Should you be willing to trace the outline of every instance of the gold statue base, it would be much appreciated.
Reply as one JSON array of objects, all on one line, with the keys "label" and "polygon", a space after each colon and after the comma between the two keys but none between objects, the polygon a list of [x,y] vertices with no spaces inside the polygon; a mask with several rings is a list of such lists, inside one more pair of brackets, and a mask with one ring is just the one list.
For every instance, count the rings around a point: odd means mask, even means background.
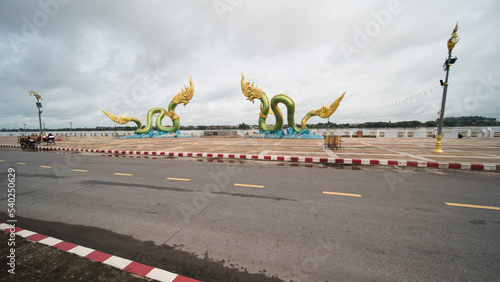
[{"label": "gold statue base", "polygon": [[436,153],[444,153],[444,151],[442,149],[441,145],[442,135],[437,135],[437,140],[436,145],[433,151],[431,152]]}]

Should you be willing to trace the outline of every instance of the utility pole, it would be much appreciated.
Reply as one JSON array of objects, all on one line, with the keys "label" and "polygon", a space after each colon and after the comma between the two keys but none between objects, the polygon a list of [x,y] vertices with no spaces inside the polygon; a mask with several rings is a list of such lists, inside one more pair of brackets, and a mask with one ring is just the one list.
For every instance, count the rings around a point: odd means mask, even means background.
[{"label": "utility pole", "polygon": [[43,131],[41,118],[42,110],[41,111],[42,105],[39,101],[44,99],[37,93],[39,92],[30,90],[29,92],[30,96],[33,95],[34,95],[37,100],[37,101],[36,105],[38,109],[39,122],[40,132],[40,136],[44,135],[43,134]]},{"label": "utility pole", "polygon": [[442,132],[446,100],[448,85],[449,72],[451,65],[455,63],[457,59],[456,57],[452,58],[452,51],[455,45],[460,39],[457,34],[458,26],[458,22],[453,30],[452,37],[447,41],[447,46],[449,51],[447,60],[446,60],[444,65],[446,72],[445,81],[443,87],[443,92],[441,108],[439,122],[438,132],[436,145],[433,151],[435,153],[443,153],[442,146],[441,148]]}]

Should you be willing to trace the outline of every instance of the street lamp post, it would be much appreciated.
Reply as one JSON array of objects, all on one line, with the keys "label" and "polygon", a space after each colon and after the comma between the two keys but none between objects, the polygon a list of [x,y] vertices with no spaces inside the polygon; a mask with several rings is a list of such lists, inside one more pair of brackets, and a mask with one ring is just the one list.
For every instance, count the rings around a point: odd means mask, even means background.
[{"label": "street lamp post", "polygon": [[24,127],[24,135],[26,136],[27,135],[26,128],[26,123],[23,123]]},{"label": "street lamp post", "polygon": [[69,122],[70,126],[70,137],[72,137],[72,122]]},{"label": "street lamp post", "polygon": [[42,112],[41,107],[42,109],[42,105],[39,101],[44,99],[38,93],[37,91],[31,91],[33,90],[29,91],[30,96],[33,95],[34,95],[37,100],[36,107],[37,105],[38,111],[39,120],[40,132],[40,136],[44,135],[43,134],[43,131],[41,117]]},{"label": "street lamp post", "polygon": [[436,145],[433,151],[435,153],[444,153],[441,146],[442,138],[442,131],[444,119],[444,115],[446,99],[448,86],[449,71],[451,66],[458,58],[452,58],[452,51],[455,45],[460,39],[457,34],[458,26],[458,22],[453,30],[452,37],[447,41],[447,46],[449,51],[447,60],[445,62],[446,72],[445,81],[443,87],[443,92],[441,108],[439,122],[438,132]]}]

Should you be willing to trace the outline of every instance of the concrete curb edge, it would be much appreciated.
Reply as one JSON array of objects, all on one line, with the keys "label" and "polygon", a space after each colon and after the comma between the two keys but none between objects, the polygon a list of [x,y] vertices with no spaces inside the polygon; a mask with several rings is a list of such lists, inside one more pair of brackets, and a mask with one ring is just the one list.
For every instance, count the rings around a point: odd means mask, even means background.
[{"label": "concrete curb edge", "polygon": [[140,263],[116,256],[78,245],[55,238],[17,227],[10,224],[0,222],[0,230],[10,234],[11,237],[16,235],[25,238],[30,241],[47,245],[56,248],[65,252],[72,253],[84,258],[109,265],[137,276],[165,282],[201,282],[198,280],[193,279],[154,267],[148,266]]}]

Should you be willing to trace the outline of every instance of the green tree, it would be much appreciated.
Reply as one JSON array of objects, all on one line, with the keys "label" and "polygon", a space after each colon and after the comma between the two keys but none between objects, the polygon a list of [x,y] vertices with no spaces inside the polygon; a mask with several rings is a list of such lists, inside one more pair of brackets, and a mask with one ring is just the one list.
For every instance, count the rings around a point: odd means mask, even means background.
[{"label": "green tree", "polygon": [[242,123],[238,125],[238,129],[246,130],[251,128],[250,127],[250,126],[244,123]]}]

